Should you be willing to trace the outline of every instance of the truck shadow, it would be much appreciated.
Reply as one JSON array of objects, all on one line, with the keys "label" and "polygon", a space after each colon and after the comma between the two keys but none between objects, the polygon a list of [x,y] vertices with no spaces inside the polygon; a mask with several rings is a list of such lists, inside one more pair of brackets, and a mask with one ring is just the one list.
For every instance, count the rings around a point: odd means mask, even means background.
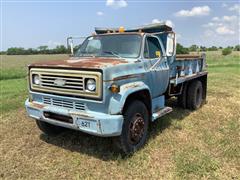
[{"label": "truck shadow", "polygon": [[[105,138],[89,135],[78,131],[68,130],[67,131],[55,137],[50,137],[44,134],[40,134],[40,139],[48,143],[65,149],[69,151],[76,152],[90,156],[93,156],[97,158],[105,161],[121,159],[126,159],[131,156],[124,156],[116,147],[113,142],[113,138]],[[173,112],[167,115],[152,123],[150,127],[149,138],[148,142],[152,141],[166,129],[173,125],[173,121],[180,121],[182,120],[191,113],[191,111],[182,109],[177,107],[175,100],[169,100],[166,105],[173,107]],[[172,128],[176,129],[181,130],[181,127],[175,126]]]}]

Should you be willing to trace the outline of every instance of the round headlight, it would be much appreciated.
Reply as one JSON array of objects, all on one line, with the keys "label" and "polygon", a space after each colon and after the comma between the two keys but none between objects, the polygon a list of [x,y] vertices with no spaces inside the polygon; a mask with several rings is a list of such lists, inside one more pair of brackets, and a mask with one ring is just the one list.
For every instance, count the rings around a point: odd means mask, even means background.
[{"label": "round headlight", "polygon": [[39,75],[35,74],[34,76],[33,74],[33,84],[39,85],[40,83],[40,79]]},{"label": "round headlight", "polygon": [[87,90],[91,91],[95,91],[96,89],[96,83],[95,79],[88,79],[86,83],[86,86]]}]

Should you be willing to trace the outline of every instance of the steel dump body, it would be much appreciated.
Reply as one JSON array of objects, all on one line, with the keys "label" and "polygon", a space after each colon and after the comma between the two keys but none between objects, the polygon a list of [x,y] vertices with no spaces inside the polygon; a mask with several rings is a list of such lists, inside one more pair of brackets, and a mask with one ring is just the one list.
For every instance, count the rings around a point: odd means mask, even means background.
[{"label": "steel dump body", "polygon": [[[175,61],[171,64],[170,69],[171,69],[170,74],[170,83],[174,82],[176,84],[182,83],[186,80],[188,80],[188,78],[196,76],[200,76],[207,73],[205,70],[206,70],[206,64],[205,55],[177,55]],[[180,79],[179,80],[179,81],[176,80]],[[180,80],[181,78],[181,82]]]},{"label": "steel dump body", "polygon": [[[180,95],[184,88],[185,83],[189,82],[195,79],[200,79],[207,76],[205,55],[171,55],[167,55],[166,50],[168,34],[173,32],[169,26],[159,24],[158,26],[150,26],[130,29],[123,33],[119,33],[116,29],[96,28],[96,34],[92,37],[103,36],[108,36],[129,35],[133,34],[141,37],[141,50],[138,58],[101,57],[76,57],[65,60],[40,63],[36,63],[29,66],[29,79],[30,95],[25,103],[28,114],[32,118],[52,124],[81,131],[98,136],[119,136],[122,131],[122,126],[124,121],[123,112],[129,98],[144,96],[143,101],[148,106],[151,122],[172,111],[172,108],[165,106],[165,97]],[[158,39],[161,46],[161,52],[156,53],[162,55],[157,58],[151,59],[144,57],[145,40],[149,37],[153,37]],[[96,92],[91,92],[86,89],[86,81],[90,78],[96,80]],[[40,78],[40,85],[33,84],[35,74]],[[118,87],[117,91],[112,91],[112,87]]]}]

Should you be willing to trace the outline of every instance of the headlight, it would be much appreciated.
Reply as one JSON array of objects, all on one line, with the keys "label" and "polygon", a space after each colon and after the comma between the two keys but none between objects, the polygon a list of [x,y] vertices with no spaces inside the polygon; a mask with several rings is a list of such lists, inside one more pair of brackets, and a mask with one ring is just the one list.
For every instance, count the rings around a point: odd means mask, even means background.
[{"label": "headlight", "polygon": [[96,89],[96,83],[95,79],[88,79],[86,82],[86,89],[90,91],[95,91]]},{"label": "headlight", "polygon": [[34,74],[32,78],[33,80],[33,84],[39,85],[40,83],[40,79],[39,75],[35,74]]}]

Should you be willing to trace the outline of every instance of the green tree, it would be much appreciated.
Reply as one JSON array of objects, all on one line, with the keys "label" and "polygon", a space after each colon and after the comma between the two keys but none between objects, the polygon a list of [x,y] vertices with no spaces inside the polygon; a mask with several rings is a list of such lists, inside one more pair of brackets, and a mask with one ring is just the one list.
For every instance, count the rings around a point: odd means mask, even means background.
[{"label": "green tree", "polygon": [[193,52],[197,52],[197,51],[199,47],[197,45],[193,45],[189,47],[189,51]]},{"label": "green tree", "polygon": [[40,54],[48,54],[48,46],[44,45],[43,46],[39,46],[38,49]]},{"label": "green tree", "polygon": [[240,51],[240,45],[236,45],[234,49],[236,51]]},{"label": "green tree", "polygon": [[211,51],[217,51],[219,49],[215,46],[211,46],[213,47],[210,47],[206,50]]},{"label": "green tree", "polygon": [[57,48],[54,49],[54,53],[59,54],[64,54],[68,52],[67,48],[63,45],[59,45],[55,47]]},{"label": "green tree", "polygon": [[225,55],[223,56],[228,55],[232,53],[232,49],[228,47],[226,49],[225,47],[222,51],[222,55]]},{"label": "green tree", "polygon": [[17,47],[11,47],[13,48],[8,48],[7,51],[7,55],[22,55],[26,54],[26,52],[24,48],[20,47],[19,48]]},{"label": "green tree", "polygon": [[189,49],[182,46],[181,44],[177,43],[176,54],[189,54]]},{"label": "green tree", "polygon": [[200,46],[200,51],[206,51],[208,49],[204,46]]}]

